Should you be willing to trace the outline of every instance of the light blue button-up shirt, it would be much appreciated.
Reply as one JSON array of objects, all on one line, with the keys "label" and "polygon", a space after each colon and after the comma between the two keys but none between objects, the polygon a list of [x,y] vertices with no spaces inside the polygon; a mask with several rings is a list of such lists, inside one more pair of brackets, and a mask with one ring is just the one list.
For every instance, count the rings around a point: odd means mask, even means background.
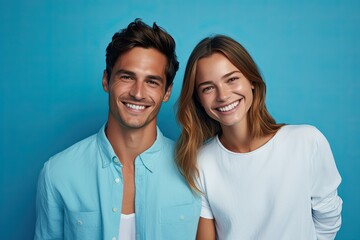
[{"label": "light blue button-up shirt", "polygon": [[[120,223],[123,189],[122,166],[105,134],[105,124],[98,133],[79,142],[54,156],[46,162],[40,175],[38,184],[36,208],[37,213],[35,239],[101,239],[108,240],[117,239]],[[174,145],[173,141],[163,136],[159,129],[157,129],[157,139],[151,147],[137,157],[135,161],[135,185],[136,239],[159,240],[163,239],[180,240],[195,239],[201,206],[199,196],[194,195],[179,172],[174,161]]]}]

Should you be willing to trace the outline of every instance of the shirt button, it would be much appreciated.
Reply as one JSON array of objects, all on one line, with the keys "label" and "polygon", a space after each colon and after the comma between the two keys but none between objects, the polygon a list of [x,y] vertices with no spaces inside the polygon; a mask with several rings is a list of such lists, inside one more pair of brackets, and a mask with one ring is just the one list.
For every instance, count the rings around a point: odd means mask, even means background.
[{"label": "shirt button", "polygon": [[116,237],[112,237],[112,240],[117,240]]},{"label": "shirt button", "polygon": [[112,208],[113,213],[114,212],[117,212],[117,208],[113,207],[115,208]]},{"label": "shirt button", "polygon": [[183,220],[185,219],[185,216],[184,215],[180,215],[180,219]]},{"label": "shirt button", "polygon": [[114,179],[115,183],[119,183],[120,182],[120,178],[115,178],[115,181]]},{"label": "shirt button", "polygon": [[77,220],[77,225],[82,225],[84,223],[80,220]]},{"label": "shirt button", "polygon": [[120,161],[115,157],[114,156],[113,161],[114,163],[118,163]]}]

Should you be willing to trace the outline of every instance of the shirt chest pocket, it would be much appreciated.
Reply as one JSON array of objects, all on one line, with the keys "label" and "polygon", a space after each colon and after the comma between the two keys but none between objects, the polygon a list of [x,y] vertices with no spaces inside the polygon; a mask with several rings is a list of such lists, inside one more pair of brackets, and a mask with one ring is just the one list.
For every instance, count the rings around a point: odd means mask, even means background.
[{"label": "shirt chest pocket", "polygon": [[194,204],[183,204],[185,205],[180,205],[164,207],[161,208],[161,223],[162,239],[174,239],[172,240],[179,239],[192,239],[195,237],[195,233],[197,226],[198,220]]},{"label": "shirt chest pocket", "polygon": [[64,235],[65,239],[101,239],[101,216],[99,211],[93,212],[79,212],[65,211],[64,230]]}]

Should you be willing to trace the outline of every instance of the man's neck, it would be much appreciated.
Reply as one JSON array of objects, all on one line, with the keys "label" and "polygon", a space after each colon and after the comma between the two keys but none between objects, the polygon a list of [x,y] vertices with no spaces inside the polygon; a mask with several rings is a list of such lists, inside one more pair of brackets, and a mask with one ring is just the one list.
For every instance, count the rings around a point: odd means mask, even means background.
[{"label": "man's neck", "polygon": [[130,128],[126,128],[121,125],[115,120],[109,117],[107,127],[105,132],[108,139],[113,148],[115,153],[123,165],[133,164],[137,156],[152,146],[156,139],[157,130],[156,127],[156,121],[138,129]]}]

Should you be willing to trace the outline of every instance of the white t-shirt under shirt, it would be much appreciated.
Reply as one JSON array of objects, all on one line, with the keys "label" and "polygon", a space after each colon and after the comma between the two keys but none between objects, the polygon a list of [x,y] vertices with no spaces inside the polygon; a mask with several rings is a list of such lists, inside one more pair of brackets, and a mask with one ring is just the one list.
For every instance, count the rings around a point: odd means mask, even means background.
[{"label": "white t-shirt under shirt", "polygon": [[259,148],[249,153],[235,153],[226,149],[216,137],[204,145],[199,151],[198,160],[200,177],[199,182],[200,190],[204,193],[201,217],[210,219],[214,218],[217,232],[218,239],[268,239],[272,240],[291,239],[333,239],[341,225],[341,218],[342,200],[337,194],[337,188],[341,182],[341,178],[337,170],[329,144],[323,135],[314,127],[306,125],[288,125],[282,127],[271,140]]},{"label": "white t-shirt under shirt", "polygon": [[136,230],[135,217],[135,213],[131,213],[133,214],[121,214],[119,231],[118,240],[135,240],[136,238]]}]

